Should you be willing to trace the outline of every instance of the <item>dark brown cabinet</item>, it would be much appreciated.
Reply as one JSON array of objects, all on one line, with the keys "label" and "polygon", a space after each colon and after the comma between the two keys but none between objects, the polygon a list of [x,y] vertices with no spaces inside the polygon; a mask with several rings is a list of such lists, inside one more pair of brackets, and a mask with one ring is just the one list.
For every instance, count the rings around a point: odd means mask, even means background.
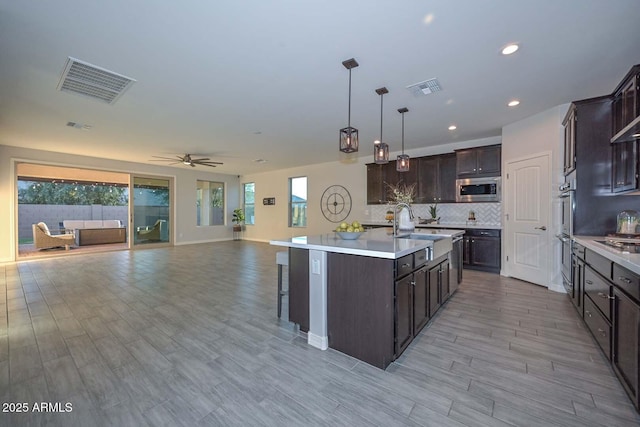
[{"label": "dark brown cabinet", "polygon": [[457,178],[466,178],[486,176],[499,176],[501,173],[501,145],[487,146],[461,150],[456,150]]},{"label": "dark brown cabinet", "polygon": [[384,188],[383,165],[373,163],[366,165],[367,171],[367,204],[380,204],[386,202],[386,193]]},{"label": "dark brown cabinet", "polygon": [[413,298],[413,314],[414,336],[422,330],[429,320],[428,303],[428,283],[427,268],[423,267],[413,272],[413,285],[414,289]]},{"label": "dark brown cabinet", "polygon": [[367,183],[367,204],[382,204],[387,203],[389,186],[401,183],[408,185],[416,184],[416,196],[413,202],[427,204],[435,202],[442,203],[456,203],[456,179],[458,175],[459,157],[465,158],[467,152],[474,163],[471,169],[477,169],[470,176],[495,176],[500,175],[501,145],[493,146],[481,147],[433,156],[424,156],[411,159],[411,166],[409,172],[396,172],[396,161],[381,165],[372,163],[366,165]]},{"label": "dark brown cabinet", "polygon": [[612,109],[613,119],[613,141],[618,142],[634,139],[632,135],[637,132],[640,121],[640,65],[635,65],[629,72],[614,92]]},{"label": "dark brown cabinet", "polygon": [[432,203],[436,201],[439,203],[455,203],[456,158],[454,153],[435,156],[422,157],[418,159],[418,181],[417,203]]},{"label": "dark brown cabinet", "polygon": [[450,261],[446,260],[429,269],[428,274],[428,285],[429,293],[428,297],[429,305],[429,315],[431,318],[440,307],[448,298],[450,294],[450,285],[449,262]]},{"label": "dark brown cabinet", "polygon": [[485,271],[499,272],[501,264],[501,245],[500,230],[482,229],[466,229],[463,241],[463,266],[467,268]]},{"label": "dark brown cabinet", "polygon": [[583,305],[584,283],[585,261],[585,248],[581,245],[575,242],[572,246],[571,262],[572,270],[571,276],[572,278],[572,283],[571,290],[569,295],[573,304],[578,311],[581,317],[583,317]]},{"label": "dark brown cabinet", "polygon": [[394,288],[395,304],[395,352],[396,358],[400,355],[427,323],[429,319],[428,304],[428,285],[427,268],[424,264],[426,260],[423,250],[396,260],[396,273],[397,277]]},{"label": "dark brown cabinet", "polygon": [[640,335],[640,306],[633,300],[618,289],[614,288],[613,292],[614,296],[614,316],[613,359],[612,361],[614,369],[633,402],[636,407],[640,406],[638,389],[639,383],[639,357]]},{"label": "dark brown cabinet", "polygon": [[289,321],[298,324],[301,331],[307,332],[309,328],[309,251],[305,249],[289,248]]},{"label": "dark brown cabinet", "polygon": [[636,153],[637,145],[636,141],[628,141],[612,144],[612,192],[617,193],[637,189],[637,171],[636,173],[637,162]]},{"label": "dark brown cabinet", "polygon": [[640,384],[640,275],[630,271],[609,259],[575,242],[574,259],[581,267],[573,274],[579,277],[573,282],[576,288],[580,286],[575,295],[569,295],[572,299],[582,298],[582,316],[587,327],[603,353],[610,361],[615,372],[636,408],[640,408],[640,394],[638,388]]},{"label": "dark brown cabinet", "polygon": [[564,133],[564,165],[563,170],[565,175],[571,173],[576,167],[576,108],[573,104],[569,109],[563,121]]},{"label": "dark brown cabinet", "polygon": [[414,302],[413,281],[413,277],[411,274],[395,282],[395,347],[395,351],[396,355],[401,354],[411,342],[414,336],[413,323],[413,308]]}]

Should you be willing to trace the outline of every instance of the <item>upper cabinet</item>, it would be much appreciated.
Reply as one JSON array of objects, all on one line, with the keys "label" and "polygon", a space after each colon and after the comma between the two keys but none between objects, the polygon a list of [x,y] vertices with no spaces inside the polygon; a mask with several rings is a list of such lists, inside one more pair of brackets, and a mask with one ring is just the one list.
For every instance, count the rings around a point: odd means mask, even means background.
[{"label": "upper cabinet", "polygon": [[416,196],[413,203],[429,204],[435,201],[439,203],[456,203],[456,183],[457,171],[460,165],[460,153],[462,153],[462,158],[471,157],[474,165],[469,169],[477,169],[470,175],[464,177],[483,176],[499,176],[501,159],[500,145],[495,145],[464,150],[452,153],[412,158],[410,170],[406,172],[397,172],[395,160],[383,165],[373,163],[367,164],[367,204],[384,204],[388,202],[389,185],[394,185],[401,183],[408,185],[416,183]]},{"label": "upper cabinet", "polygon": [[456,150],[457,174],[457,178],[466,178],[490,176],[501,176],[501,145],[493,145],[491,146],[479,147],[460,150]]},{"label": "upper cabinet", "polygon": [[613,107],[612,111],[613,117],[613,136],[610,142],[622,142],[636,139],[640,133],[640,65],[635,65],[629,72],[614,92],[613,97]]},{"label": "upper cabinet", "polygon": [[565,176],[575,170],[576,166],[576,121],[577,117],[576,112],[576,108],[574,104],[572,104],[563,121],[564,133],[564,166],[563,168]]},{"label": "upper cabinet", "polygon": [[455,203],[456,156],[454,153],[440,155],[423,157],[418,159],[418,186],[416,203],[432,203],[436,201],[439,203]]}]

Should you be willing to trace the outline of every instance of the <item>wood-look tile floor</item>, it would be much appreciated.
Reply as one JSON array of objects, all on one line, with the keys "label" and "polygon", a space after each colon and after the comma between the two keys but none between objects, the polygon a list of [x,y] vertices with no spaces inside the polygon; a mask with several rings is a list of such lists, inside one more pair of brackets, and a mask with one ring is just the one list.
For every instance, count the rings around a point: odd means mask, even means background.
[{"label": "wood-look tile floor", "polygon": [[[288,321],[276,319],[276,248],[263,243],[223,242],[158,249],[82,255],[0,266],[0,402],[27,403],[30,413],[0,413],[0,426],[51,425],[55,426],[234,425],[442,426],[547,425],[572,426],[616,426],[639,425],[640,419],[566,296],[516,280],[466,270],[463,285],[400,358],[384,372],[333,350],[322,351],[309,347]],[[72,405],[72,412],[32,412],[37,401]]]}]

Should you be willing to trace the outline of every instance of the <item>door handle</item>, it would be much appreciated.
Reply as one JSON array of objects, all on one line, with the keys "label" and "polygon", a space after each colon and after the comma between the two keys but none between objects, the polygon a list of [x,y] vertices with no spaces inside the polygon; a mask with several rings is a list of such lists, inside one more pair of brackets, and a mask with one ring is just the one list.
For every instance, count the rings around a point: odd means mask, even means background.
[{"label": "door handle", "polygon": [[543,226],[539,227],[535,227],[535,229],[539,229],[540,230],[545,231],[547,230],[546,226]]}]

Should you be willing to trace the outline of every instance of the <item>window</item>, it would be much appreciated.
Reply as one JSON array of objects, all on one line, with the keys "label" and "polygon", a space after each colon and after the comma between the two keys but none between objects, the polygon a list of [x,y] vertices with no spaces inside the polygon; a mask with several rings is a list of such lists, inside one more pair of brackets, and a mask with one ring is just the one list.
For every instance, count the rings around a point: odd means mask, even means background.
[{"label": "window", "polygon": [[294,178],[289,178],[289,227],[306,227],[307,223],[307,177],[296,177]]},{"label": "window", "polygon": [[197,180],[197,187],[196,201],[197,209],[197,226],[203,226],[224,225],[224,183]]},{"label": "window", "polygon": [[255,225],[255,183],[244,183],[243,186],[244,202],[245,224],[251,225]]}]

